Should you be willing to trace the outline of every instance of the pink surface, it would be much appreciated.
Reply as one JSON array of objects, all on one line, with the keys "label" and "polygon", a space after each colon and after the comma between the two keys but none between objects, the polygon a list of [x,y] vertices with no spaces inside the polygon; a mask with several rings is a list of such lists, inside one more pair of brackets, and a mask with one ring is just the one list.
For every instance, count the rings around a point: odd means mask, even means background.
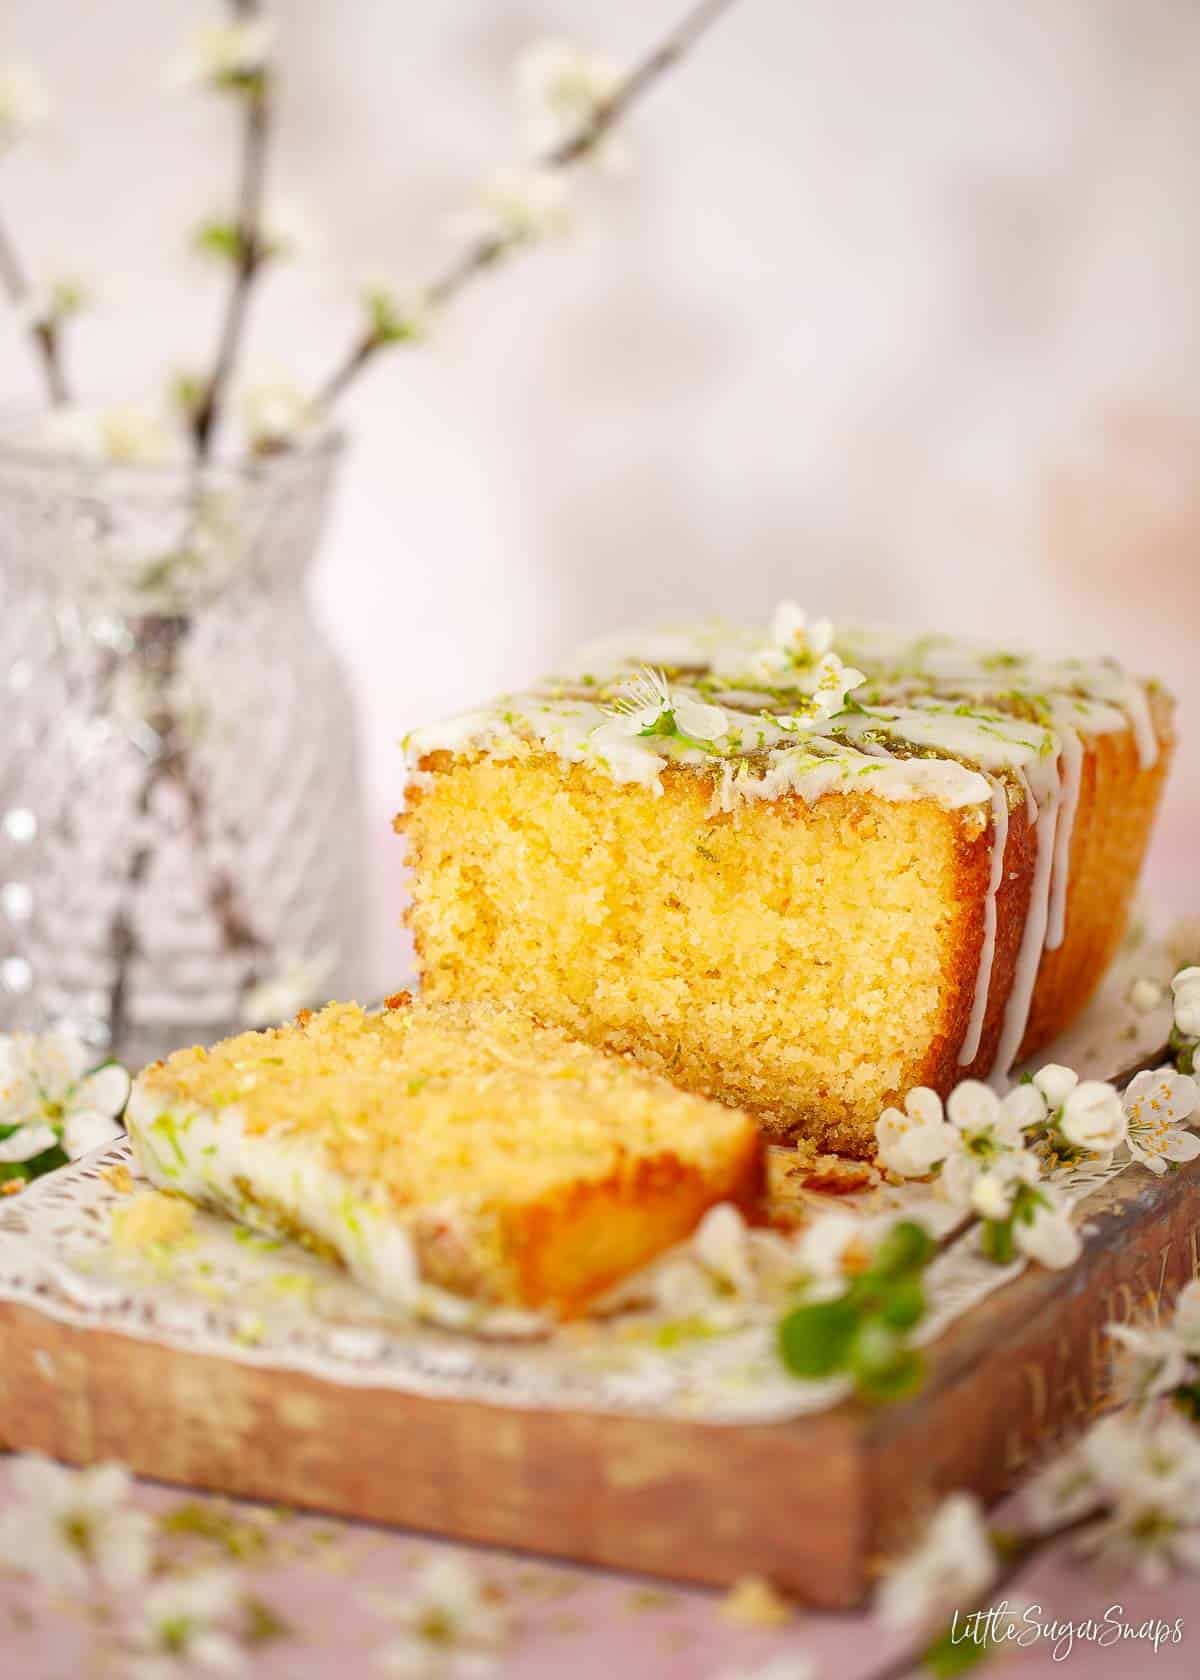
[{"label": "pink surface", "polygon": [[[897,1649],[862,1616],[832,1616],[798,1610],[787,1628],[770,1631],[732,1627],[720,1614],[721,1596],[481,1549],[455,1548],[471,1560],[480,1577],[502,1594],[513,1619],[513,1638],[495,1672],[523,1680],[703,1680],[733,1671],[750,1675],[772,1659],[802,1653],[814,1659],[824,1680],[861,1680]],[[248,1654],[246,1672],[263,1680],[348,1680],[377,1673],[371,1657],[396,1631],[377,1604],[378,1594],[401,1592],[413,1568],[440,1548],[427,1537],[311,1517],[264,1513],[262,1508],[210,1500],[207,1505],[265,1526],[263,1555],[233,1562],[242,1583],[286,1622],[289,1632]],[[1012,1597],[1040,1609],[1038,1621],[1102,1618],[1110,1606],[1120,1605],[1129,1624],[1183,1617],[1183,1641],[1154,1651],[1148,1642],[1121,1642],[1104,1649],[1078,1639],[1069,1653],[1056,1658],[1047,1641],[1020,1652],[1010,1647],[997,1670],[1015,1680],[1045,1680],[1065,1673],[1124,1680],[1148,1663],[1158,1680],[1188,1680],[1200,1670],[1200,1598],[1192,1581],[1155,1591],[1086,1571],[1061,1557],[1051,1557],[1021,1580]],[[92,1667],[98,1648],[96,1625],[86,1606],[49,1604],[23,1576],[0,1574],[0,1674],[7,1680],[66,1680],[97,1673],[120,1676],[121,1669]],[[190,1535],[178,1543],[181,1562],[230,1566],[230,1554],[221,1542]],[[191,1497],[185,1493],[144,1484],[136,1496],[150,1511],[167,1512]],[[0,1461],[0,1504],[8,1497],[7,1467]]]}]

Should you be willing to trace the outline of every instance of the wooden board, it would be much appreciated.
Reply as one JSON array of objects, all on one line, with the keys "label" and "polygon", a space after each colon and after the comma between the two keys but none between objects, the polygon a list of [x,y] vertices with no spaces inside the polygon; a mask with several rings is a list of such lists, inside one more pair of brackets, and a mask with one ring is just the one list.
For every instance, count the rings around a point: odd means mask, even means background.
[{"label": "wooden board", "polygon": [[27,1307],[0,1302],[0,1443],[83,1464],[113,1457],[149,1477],[666,1577],[724,1586],[749,1573],[763,1573],[788,1592],[823,1607],[847,1607],[861,1601],[882,1558],[903,1548],[917,1523],[945,1490],[969,1486],[990,1500],[1007,1490],[1052,1442],[1077,1430],[1104,1400],[1109,1379],[1104,1324],[1150,1317],[1200,1271],[1200,1166],[1199,1162],[1157,1180],[1135,1168],[1089,1200],[1084,1257],[1067,1273],[1031,1270],[975,1309],[930,1350],[928,1383],[918,1397],[900,1406],[872,1409],[853,1402],[793,1423],[742,1427],[571,1412],[529,1411],[360,1389],[167,1348],[108,1332],[67,1327]]}]

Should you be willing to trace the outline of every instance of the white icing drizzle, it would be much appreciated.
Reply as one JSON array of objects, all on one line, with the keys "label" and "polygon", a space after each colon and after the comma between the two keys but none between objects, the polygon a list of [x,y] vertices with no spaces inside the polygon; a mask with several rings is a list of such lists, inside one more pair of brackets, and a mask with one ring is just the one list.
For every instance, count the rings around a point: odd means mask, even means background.
[{"label": "white icing drizzle", "polygon": [[[994,977],[999,895],[1010,827],[1006,779],[1015,780],[1023,792],[1037,852],[1031,894],[992,1078],[1002,1085],[1025,1036],[1042,953],[1060,946],[1065,936],[1070,859],[1086,738],[1131,729],[1142,769],[1154,766],[1160,749],[1146,687],[1111,660],[1051,659],[946,637],[854,624],[837,632],[834,651],[867,675],[846,709],[831,717],[815,715],[792,683],[763,688],[762,633],[714,621],[609,637],[579,650],[558,677],[527,693],[507,696],[487,708],[411,734],[405,745],[412,785],[423,784],[422,756],[442,748],[517,759],[539,748],[661,794],[663,770],[674,764],[713,774],[712,813],[732,811],[739,802],[797,795],[810,803],[830,793],[864,790],[888,800],[932,799],[949,809],[990,808],[991,858],[975,990],[959,1062],[966,1066],[977,1057]],[[665,668],[674,697],[725,710],[726,732],[706,744],[672,732],[624,730],[613,722],[624,682],[646,665]],[[888,749],[880,737],[917,749],[910,758]]]},{"label": "white icing drizzle", "polygon": [[1059,765],[1060,787],[1059,815],[1056,829],[1048,921],[1045,943],[1047,951],[1060,948],[1065,936],[1070,870],[1070,850],[1079,798],[1084,751],[1079,735],[1068,726],[1060,730],[1061,751]]},{"label": "white icing drizzle", "polygon": [[997,934],[998,893],[1003,879],[1009,824],[1007,787],[1000,779],[992,779],[991,784],[991,842],[989,879],[984,907],[984,930],[976,976],[971,1014],[958,1058],[959,1065],[965,1066],[974,1061],[978,1053],[989,1000]]},{"label": "white icing drizzle", "polygon": [[1121,672],[1114,671],[1116,693],[1112,696],[1125,712],[1133,729],[1141,769],[1153,768],[1158,759],[1159,747],[1148,695],[1143,684]]},{"label": "white icing drizzle", "polygon": [[1050,793],[1038,811],[1035,829],[1036,859],[1028,909],[990,1081],[995,1088],[1004,1089],[1027,1028],[1038,971],[1044,947],[1049,911],[1050,884],[1059,807],[1057,800]]}]

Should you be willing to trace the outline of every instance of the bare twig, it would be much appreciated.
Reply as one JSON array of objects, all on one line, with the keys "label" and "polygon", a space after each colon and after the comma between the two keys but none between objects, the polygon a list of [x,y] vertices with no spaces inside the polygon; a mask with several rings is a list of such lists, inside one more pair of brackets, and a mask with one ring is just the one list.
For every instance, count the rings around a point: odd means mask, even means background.
[{"label": "bare twig", "polygon": [[[261,230],[268,136],[270,123],[270,69],[265,65],[239,93],[245,103],[233,281],[221,327],[214,368],[191,419],[196,458],[203,461],[211,449],[220,419],[227,387],[235,366],[246,321],[251,291],[265,254]],[[232,0],[233,9],[240,18],[250,19],[258,14],[258,0]]]},{"label": "bare twig", "polygon": [[[188,833],[197,863],[206,868],[210,838],[206,797],[188,753],[180,724],[166,697],[177,672],[181,651],[189,626],[185,617],[169,616],[144,621],[138,648],[145,675],[158,692],[159,702],[148,720],[162,746],[147,767],[138,799],[139,817],[147,818],[158,789],[172,784],[182,795]],[[129,978],[138,947],[133,918],[133,904],[153,859],[153,844],[145,839],[132,850],[125,867],[122,888],[110,927],[109,944],[112,966],[107,1012],[110,1048],[119,1053],[128,1028]],[[226,872],[212,869],[206,883],[206,903],[220,936],[222,952],[246,957],[249,964],[239,983],[242,994],[257,976],[253,961],[263,945],[238,900],[234,884]]]},{"label": "bare twig", "polygon": [[[608,100],[597,106],[591,118],[578,131],[536,161],[538,168],[564,171],[592,153],[598,145],[661,76],[678,64],[703,34],[737,0],[702,0],[628,73]],[[510,246],[510,239],[484,235],[464,250],[419,293],[431,308],[443,307],[472,279],[493,265]],[[392,340],[370,329],[362,334],[342,362],[319,388],[313,401],[316,412],[326,412],[366,364]]]},{"label": "bare twig", "polygon": [[[29,322],[29,332],[42,368],[51,402],[55,406],[64,406],[69,400],[69,393],[62,366],[60,339],[57,326],[53,319]],[[4,226],[0,222],[0,283],[16,308],[21,308],[31,303],[33,292],[14,245]]]}]

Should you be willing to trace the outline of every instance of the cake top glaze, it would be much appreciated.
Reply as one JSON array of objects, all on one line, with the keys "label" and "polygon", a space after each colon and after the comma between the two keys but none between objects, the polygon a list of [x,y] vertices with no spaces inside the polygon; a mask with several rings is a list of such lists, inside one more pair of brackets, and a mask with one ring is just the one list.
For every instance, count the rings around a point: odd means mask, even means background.
[{"label": "cake top glaze", "polygon": [[830,792],[861,790],[889,799],[931,798],[950,808],[993,806],[995,786],[1036,803],[1052,797],[1071,738],[1132,729],[1143,768],[1154,765],[1159,749],[1146,685],[1110,659],[1055,658],[953,637],[856,624],[836,628],[785,601],[763,631],[717,621],[625,634],[590,643],[530,690],[502,696],[491,705],[413,732],[403,742],[412,776],[421,777],[421,760],[438,750],[515,759],[538,749],[593,767],[615,780],[661,790],[661,775],[670,765],[690,768],[712,777],[714,810],[730,810],[740,801],[796,794],[810,801]]}]

